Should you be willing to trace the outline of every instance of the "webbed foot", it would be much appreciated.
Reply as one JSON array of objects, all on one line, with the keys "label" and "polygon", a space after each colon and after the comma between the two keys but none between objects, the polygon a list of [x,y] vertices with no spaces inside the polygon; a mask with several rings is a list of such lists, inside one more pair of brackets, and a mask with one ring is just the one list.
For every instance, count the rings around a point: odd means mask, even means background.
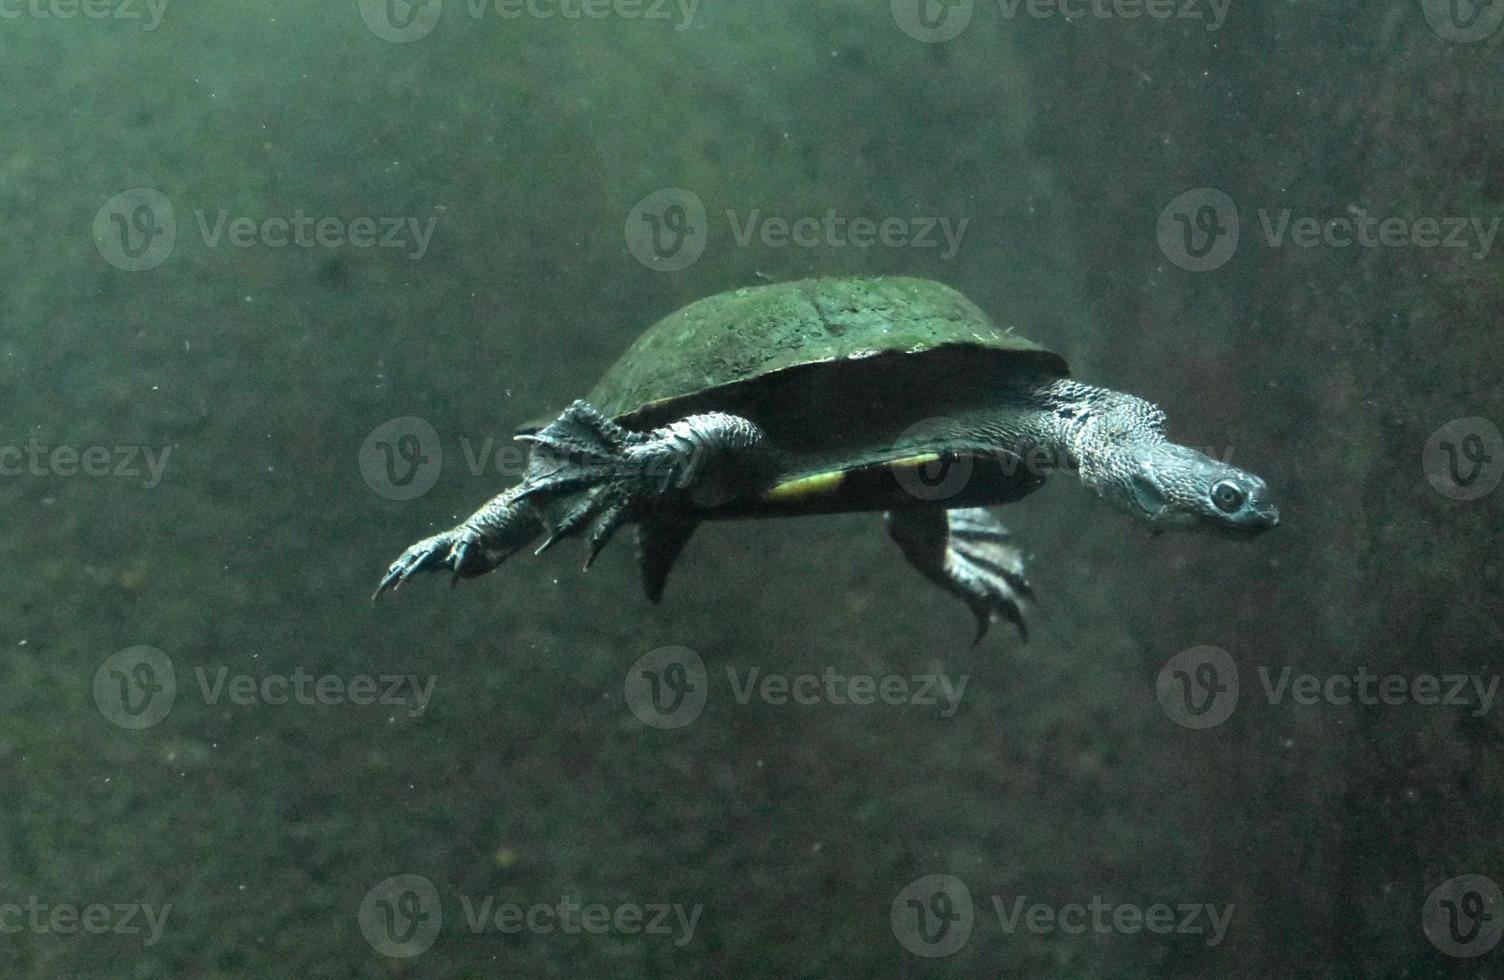
[{"label": "webbed foot", "polygon": [[1024,609],[1032,598],[1024,554],[1014,543],[1005,526],[984,507],[948,510],[914,508],[887,512],[886,519],[889,535],[896,541],[910,562],[928,579],[966,603],[977,619],[975,642],[981,641],[993,619],[1002,618],[1014,623],[1022,638],[1028,638]]},{"label": "webbed foot", "polygon": [[518,437],[533,444],[528,471],[519,491],[520,500],[549,500],[539,508],[549,534],[538,550],[539,554],[564,537],[585,533],[588,544],[587,568],[619,527],[629,520],[640,520],[649,509],[662,505],[667,497],[684,496],[689,503],[710,501],[717,493],[707,476],[724,455],[755,448],[763,434],[747,420],[721,412],[693,415],[650,432],[634,432],[617,425],[583,401],[576,401],[554,422],[534,434]]}]

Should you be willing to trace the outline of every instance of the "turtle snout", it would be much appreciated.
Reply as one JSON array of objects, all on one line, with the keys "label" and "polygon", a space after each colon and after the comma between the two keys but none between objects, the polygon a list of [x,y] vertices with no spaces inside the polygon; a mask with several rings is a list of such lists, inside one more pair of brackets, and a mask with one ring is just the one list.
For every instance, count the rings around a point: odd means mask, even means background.
[{"label": "turtle snout", "polygon": [[1275,528],[1281,522],[1278,508],[1271,503],[1267,503],[1254,509],[1254,523],[1261,529]]},{"label": "turtle snout", "polygon": [[1235,517],[1236,523],[1250,531],[1263,531],[1277,526],[1280,522],[1280,514],[1270,495],[1266,484],[1258,478],[1251,478],[1247,501]]}]

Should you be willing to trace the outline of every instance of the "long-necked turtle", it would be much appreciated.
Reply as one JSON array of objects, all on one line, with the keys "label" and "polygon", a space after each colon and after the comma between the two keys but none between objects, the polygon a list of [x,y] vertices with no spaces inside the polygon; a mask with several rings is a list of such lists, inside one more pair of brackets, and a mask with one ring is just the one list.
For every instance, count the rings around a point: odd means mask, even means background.
[{"label": "long-necked turtle", "polygon": [[422,570],[449,568],[456,578],[483,574],[541,535],[540,553],[562,537],[587,534],[590,562],[622,523],[637,524],[644,589],[656,603],[670,568],[699,522],[712,519],[881,510],[904,555],[925,576],[966,602],[978,619],[978,639],[996,615],[1023,626],[1022,606],[1030,594],[1023,557],[1004,527],[985,507],[1018,499],[1038,488],[1049,470],[1072,467],[1097,494],[1157,527],[1200,526],[1257,533],[1279,522],[1263,479],[1164,438],[1164,413],[1141,398],[1068,380],[1064,359],[994,322],[957,291],[935,282],[908,278],[812,279],[740,289],[698,301],[666,317],[640,336],[584,401],[577,401],[551,422],[518,435],[532,444],[524,477],[453,529],[417,542],[389,566],[376,595]]}]

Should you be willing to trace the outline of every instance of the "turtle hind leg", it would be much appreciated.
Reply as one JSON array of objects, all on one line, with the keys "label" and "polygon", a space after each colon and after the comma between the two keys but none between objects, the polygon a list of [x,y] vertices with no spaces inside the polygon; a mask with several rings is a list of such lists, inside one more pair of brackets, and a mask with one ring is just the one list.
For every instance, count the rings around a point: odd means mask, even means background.
[{"label": "turtle hind leg", "polygon": [[678,531],[672,526],[678,515],[718,501],[726,493],[725,474],[739,472],[736,463],[759,459],[766,448],[762,432],[747,419],[721,413],[690,415],[661,428],[643,432],[624,429],[583,401],[577,401],[554,421],[534,433],[517,437],[533,445],[522,481],[496,497],[455,528],[416,543],[390,565],[375,594],[397,588],[416,572],[449,569],[455,579],[487,573],[524,545],[543,535],[542,552],[562,538],[583,535],[588,543],[587,567],[620,526],[628,522],[651,523],[644,550],[644,584],[651,598],[660,595],[667,572],[693,525]]},{"label": "turtle hind leg", "polygon": [[977,619],[976,643],[982,639],[994,617],[1012,621],[1022,637],[1028,639],[1024,608],[1032,598],[1032,590],[1026,576],[1026,558],[1004,525],[985,508],[965,508],[946,511],[934,508],[910,508],[886,512],[887,529],[912,565],[929,580],[966,603]]},{"label": "turtle hind leg", "polygon": [[462,577],[473,577],[489,572],[544,531],[545,525],[532,505],[520,499],[520,484],[496,496],[460,525],[417,542],[405,550],[389,567],[373,595],[373,600],[387,590],[396,590],[416,572],[449,569],[452,573],[451,583]]}]

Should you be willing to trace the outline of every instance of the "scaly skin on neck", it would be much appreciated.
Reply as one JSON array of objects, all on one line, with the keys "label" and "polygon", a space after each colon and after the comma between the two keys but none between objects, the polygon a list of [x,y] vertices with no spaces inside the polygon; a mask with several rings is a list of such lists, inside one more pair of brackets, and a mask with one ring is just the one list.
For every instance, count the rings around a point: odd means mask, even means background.
[{"label": "scaly skin on neck", "polygon": [[[971,436],[984,440],[993,450],[1017,453],[1026,460],[1048,459],[1055,468],[1076,468],[1083,484],[1111,503],[1157,527],[1189,527],[1203,524],[1223,529],[1257,531],[1273,526],[1279,520],[1263,479],[1166,439],[1163,430],[1167,417],[1156,405],[1135,396],[1060,378],[1051,382],[1012,389],[1004,398],[1005,409],[978,423]],[[1214,492],[1223,495],[1223,506],[1218,505]]]}]

